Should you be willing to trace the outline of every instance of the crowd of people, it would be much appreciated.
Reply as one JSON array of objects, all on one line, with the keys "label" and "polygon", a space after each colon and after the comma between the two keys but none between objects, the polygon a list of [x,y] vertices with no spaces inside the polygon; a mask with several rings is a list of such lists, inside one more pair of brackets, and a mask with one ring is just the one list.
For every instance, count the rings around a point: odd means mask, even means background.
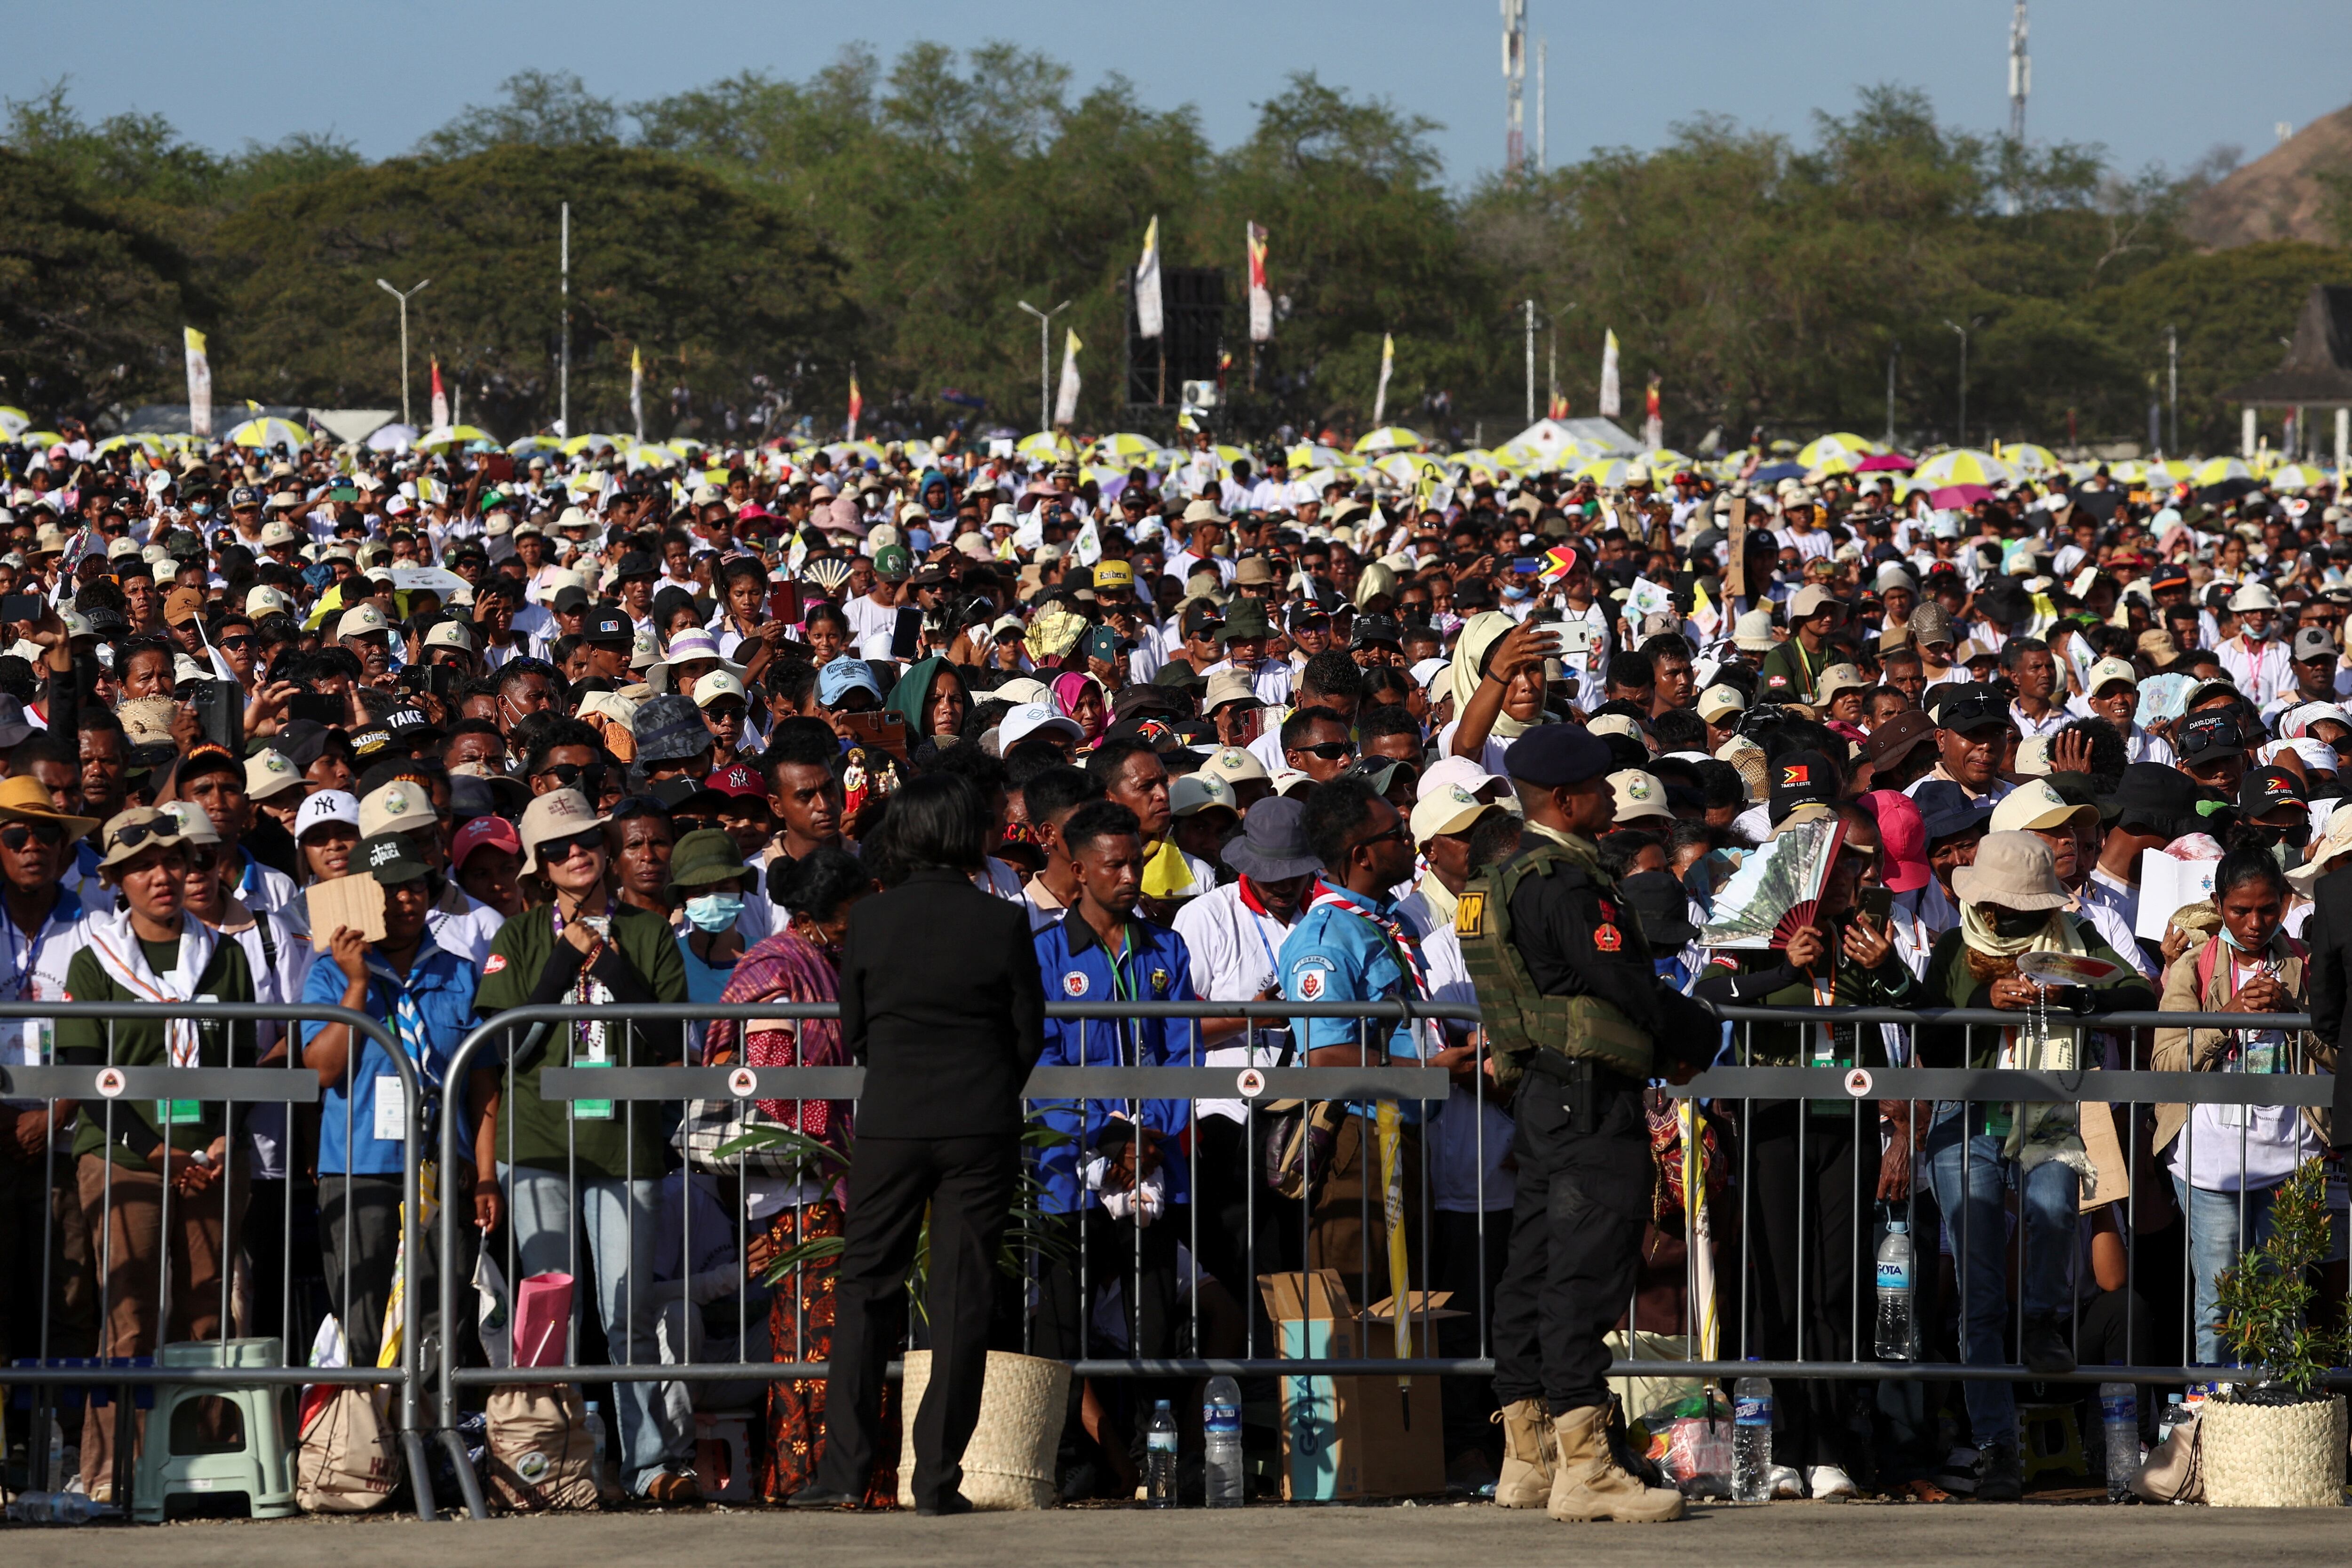
[{"label": "crowd of people", "polygon": [[[731,453],[682,483],[595,448],[513,461],[496,452],[11,449],[0,533],[0,870],[7,1000],[341,1005],[385,1023],[470,1155],[436,1186],[514,1275],[581,1274],[583,1358],[822,1361],[835,1322],[823,1245],[845,1226],[838,1172],[719,1156],[708,1110],[542,1098],[549,1065],[845,1065],[845,1030],[825,1019],[639,1027],[593,1019],[445,1071],[478,1025],[526,1003],[835,1002],[854,906],[939,867],[908,849],[901,793],[941,775],[986,803],[972,885],[1024,910],[1046,1001],[1474,1001],[1463,901],[1523,849],[1528,736],[1568,727],[1605,746],[1613,809],[1591,842],[1611,893],[1591,949],[1645,948],[1669,985],[1706,1004],[2052,1008],[2018,959],[2052,950],[2098,962],[2030,1064],[2257,1071],[2331,1067],[2352,910],[2326,874],[2347,851],[2352,514],[2310,497],[2132,490],[2105,477],[2002,486],[1959,510],[1852,475],[1759,485],[1633,467],[1620,489],[1545,474],[1423,497],[1294,481],[1278,455],[1222,464],[1205,440],[1186,460],[1116,481],[1001,452]],[[1852,1330],[1885,1215],[1926,1237],[1921,1356],[1966,1363],[2216,1364],[2215,1281],[2261,1230],[2267,1193],[2330,1137],[2326,1110],[1784,1103],[1715,1106],[1719,1314],[1727,1358],[1867,1360]],[[1037,1108],[1029,1280],[1000,1293],[992,1341],[1064,1358],[1237,1353],[1268,1268],[1329,1268],[1363,1288],[1450,1291],[1441,1349],[1471,1356],[1487,1343],[1515,1198],[1512,1109],[1471,1022],[1216,1016],[1044,1021],[1040,1061],[1063,1066],[1423,1063],[1451,1074],[1444,1102],[1310,1104],[1268,1130],[1239,1100],[1054,1103]],[[359,1364],[382,1354],[399,1254],[405,1103],[383,1046],[333,1023],[173,1023],[26,1022],[7,1062],[284,1066],[318,1073],[320,1107],[10,1101],[0,1249],[23,1261],[0,1285],[5,1354],[129,1355],[232,1331],[306,1343],[331,1310]],[[2016,1498],[2022,1479],[2011,1384],[1784,1382],[1773,1442],[1777,1494]],[[1702,933],[1742,857],[1781,831],[1834,815],[1842,845],[1810,918],[1773,949],[1709,946]],[[2015,1065],[2016,1030],[1789,1025],[1726,1028],[1721,1050],[1762,1065]],[[629,1492],[656,1505],[695,1501],[692,1383],[615,1385],[614,1456]],[[1083,1384],[1060,1467],[1065,1496],[1130,1495],[1152,1384]],[[766,1392],[758,1482],[776,1500],[809,1486],[825,1441],[825,1385],[784,1381]],[[1630,1333],[1683,1335],[1694,1322],[1680,1223],[1662,1211],[1646,1234]],[[1457,1377],[1444,1391],[1448,1473],[1475,1490],[1506,1459],[1495,1391]],[[2163,1009],[2316,1014],[2314,1030],[2106,1030],[2101,1013]],[[855,1103],[761,1101],[758,1118],[855,1160]],[[939,925],[854,956],[919,979],[970,934]],[[2140,910],[2150,850],[2210,878],[2178,912]],[[75,1412],[84,1487],[110,1493],[116,1411]],[[381,936],[313,913],[342,878],[380,884]],[[408,1299],[432,1301],[432,1257],[404,1260]]]}]

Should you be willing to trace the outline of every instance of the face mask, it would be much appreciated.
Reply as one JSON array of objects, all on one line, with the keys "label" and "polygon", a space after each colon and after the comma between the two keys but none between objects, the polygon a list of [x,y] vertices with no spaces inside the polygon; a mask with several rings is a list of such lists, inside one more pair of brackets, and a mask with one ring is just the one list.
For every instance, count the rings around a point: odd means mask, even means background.
[{"label": "face mask", "polygon": [[2012,939],[2032,936],[2048,923],[2047,912],[2008,912],[1993,920],[1992,925],[1996,934],[2004,938]]},{"label": "face mask", "polygon": [[712,894],[697,895],[687,899],[685,912],[690,923],[698,930],[710,934],[725,931],[733,925],[745,907],[744,896],[735,894]]},{"label": "face mask", "polygon": [[1511,601],[1521,601],[1529,597],[1530,591],[1524,587],[1514,585],[1506,587],[1503,591],[1503,597]]},{"label": "face mask", "polygon": [[210,502],[198,501],[192,504],[191,510],[194,515],[200,517],[209,516],[213,508]]}]

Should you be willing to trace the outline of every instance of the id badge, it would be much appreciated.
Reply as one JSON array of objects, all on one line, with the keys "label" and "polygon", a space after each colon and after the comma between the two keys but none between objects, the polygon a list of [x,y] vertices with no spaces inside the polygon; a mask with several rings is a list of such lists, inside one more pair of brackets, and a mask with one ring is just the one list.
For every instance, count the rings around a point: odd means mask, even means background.
[{"label": "id badge", "polygon": [[396,1075],[376,1077],[373,1082],[373,1134],[379,1142],[404,1143],[407,1128],[407,1109],[403,1081]]},{"label": "id badge", "polygon": [[[1813,1024],[1811,1065],[1817,1069],[1841,1069],[1853,1065],[1850,1060],[1843,1059],[1837,1054],[1833,1026],[1818,1021]],[[1808,1102],[1808,1111],[1815,1116],[1836,1117],[1851,1114],[1851,1103],[1818,1099]]]},{"label": "id badge", "polygon": [[[605,1068],[612,1065],[605,1050],[603,1032],[600,1029],[575,1040],[573,1067],[578,1068]],[[576,1100],[572,1102],[573,1121],[609,1121],[613,1119],[614,1103],[612,1100]]]},{"label": "id badge", "polygon": [[189,1126],[201,1125],[205,1119],[202,1102],[195,1100],[163,1100],[155,1103],[158,1124],[165,1126]]},{"label": "id badge", "polygon": [[45,1066],[50,1064],[54,1051],[54,1024],[48,1019],[27,1019],[23,1023],[19,1045],[15,1054],[15,1060],[18,1064],[29,1066]]}]

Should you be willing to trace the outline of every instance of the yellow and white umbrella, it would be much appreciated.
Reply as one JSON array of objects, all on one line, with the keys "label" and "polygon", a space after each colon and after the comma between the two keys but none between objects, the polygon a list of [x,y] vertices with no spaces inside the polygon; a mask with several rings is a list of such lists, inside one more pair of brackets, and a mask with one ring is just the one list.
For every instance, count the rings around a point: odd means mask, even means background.
[{"label": "yellow and white umbrella", "polygon": [[2040,480],[2063,473],[2063,464],[2047,447],[2030,443],[2017,443],[2000,445],[1998,456],[2023,477]]},{"label": "yellow and white umbrella", "polygon": [[2282,491],[2304,491],[2327,488],[2333,482],[2331,476],[2325,470],[2314,465],[2290,463],[2273,471],[2266,477],[2266,482],[2272,489]]},{"label": "yellow and white umbrella", "polygon": [[308,430],[280,417],[266,416],[244,421],[228,431],[227,441],[237,446],[262,449],[283,444],[289,452],[299,451],[308,446],[310,439]]},{"label": "yellow and white umbrella", "polygon": [[2108,477],[2118,485],[2137,486],[2149,482],[2151,465],[2138,460],[2124,460],[2108,465]]},{"label": "yellow and white umbrella", "polygon": [[1664,486],[1675,472],[1688,471],[1692,462],[1686,455],[1670,449],[1661,448],[1643,454],[1638,461],[1649,469],[1653,484]]},{"label": "yellow and white umbrella", "polygon": [[1075,457],[1076,446],[1069,435],[1062,431],[1034,433],[1021,439],[1016,444],[1016,453],[1034,461],[1049,463]]},{"label": "yellow and white umbrella", "polygon": [[2014,482],[2016,475],[2004,462],[1990,454],[1974,449],[1954,447],[1923,460],[1912,474],[1913,488],[1932,490],[1961,486],[1991,486]]},{"label": "yellow and white umbrella", "polygon": [[626,465],[632,472],[648,469],[667,469],[678,467],[684,461],[683,455],[666,444],[647,443],[632,448],[625,455]]},{"label": "yellow and white umbrella", "polygon": [[524,436],[509,444],[506,450],[510,455],[520,458],[526,458],[534,454],[562,451],[562,443],[549,435],[533,434]]},{"label": "yellow and white umbrella", "polygon": [[1350,455],[1331,446],[1317,443],[1303,442],[1289,449],[1286,455],[1289,467],[1295,471],[1346,466]]},{"label": "yellow and white umbrella", "polygon": [[98,443],[93,449],[94,455],[104,455],[118,449],[134,446],[148,452],[162,452],[168,449],[159,436],[143,433],[127,433],[110,436]]},{"label": "yellow and white umbrella", "polygon": [[473,425],[461,423],[433,428],[420,436],[415,444],[422,450],[435,450],[465,445],[477,442],[493,442],[489,433]]},{"label": "yellow and white umbrella", "polygon": [[0,405],[0,438],[15,441],[31,427],[32,421],[25,411],[17,407]]},{"label": "yellow and white umbrella", "polygon": [[1589,479],[1604,489],[1622,487],[1633,464],[1622,457],[1598,457],[1587,461],[1573,470],[1571,477],[1580,480]]},{"label": "yellow and white umbrella", "polygon": [[1826,434],[1800,449],[1794,460],[1808,470],[1822,469],[1831,472],[1851,472],[1864,458],[1880,451],[1879,445],[1866,438],[1849,432]]},{"label": "yellow and white umbrella", "polygon": [[1444,465],[1425,454],[1396,452],[1379,458],[1371,465],[1373,471],[1385,476],[1401,486],[1412,488],[1426,481],[1442,481],[1446,476]]},{"label": "yellow and white umbrella", "polygon": [[2200,488],[2217,485],[2234,479],[2251,479],[2252,476],[2246,463],[2234,455],[2209,459],[2196,466],[2188,477],[2190,483]]},{"label": "yellow and white umbrella", "polygon": [[1100,462],[1130,466],[1150,465],[1163,450],[1160,444],[1142,434],[1129,432],[1119,432],[1104,435],[1095,444],[1096,456]]},{"label": "yellow and white umbrella", "polygon": [[1423,436],[1406,427],[1397,426],[1383,426],[1366,434],[1354,444],[1352,450],[1356,455],[1368,455],[1394,451],[1417,449],[1427,444]]},{"label": "yellow and white umbrella", "polygon": [[608,434],[584,433],[568,438],[562,443],[562,451],[567,455],[575,455],[590,449],[614,449],[616,445],[615,438]]}]

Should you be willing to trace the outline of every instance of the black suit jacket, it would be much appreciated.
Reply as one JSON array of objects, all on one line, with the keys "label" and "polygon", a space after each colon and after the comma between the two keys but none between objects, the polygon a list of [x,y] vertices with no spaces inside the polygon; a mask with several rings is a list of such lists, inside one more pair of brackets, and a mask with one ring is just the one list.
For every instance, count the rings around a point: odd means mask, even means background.
[{"label": "black suit jacket", "polygon": [[954,873],[923,871],[898,887],[855,904],[851,912],[841,966],[840,998],[845,1041],[868,1071],[856,1126],[861,1136],[937,1137],[1018,1133],[1023,1124],[1021,1091],[1043,1048],[1044,994],[1025,905],[994,898]]},{"label": "black suit jacket", "polygon": [[2346,1071],[2347,1044],[2346,1008],[2348,985],[2352,985],[2352,862],[2340,862],[2338,867],[2321,877],[2313,888],[2315,908],[2305,926],[2307,989],[2315,1035],[2336,1048],[2338,1063],[2330,1125],[2331,1136],[2339,1149],[2352,1144],[2352,1072]]}]

